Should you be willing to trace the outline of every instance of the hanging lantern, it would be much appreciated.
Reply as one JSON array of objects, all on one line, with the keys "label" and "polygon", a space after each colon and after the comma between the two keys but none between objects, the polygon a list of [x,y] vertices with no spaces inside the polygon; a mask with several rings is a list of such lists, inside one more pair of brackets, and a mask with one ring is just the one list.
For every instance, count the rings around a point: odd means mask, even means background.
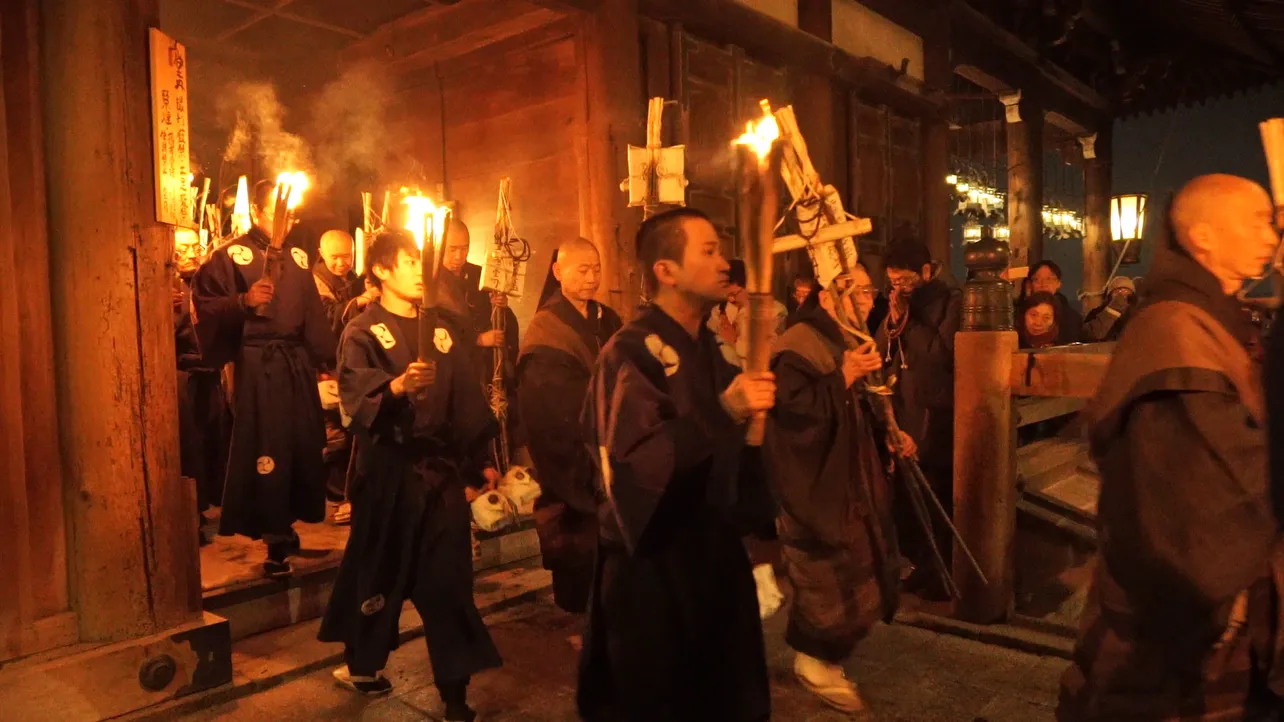
[{"label": "hanging lantern", "polygon": [[1004,224],[997,224],[992,227],[993,235],[996,240],[1006,241],[1010,241],[1010,229],[1008,225]]},{"label": "hanging lantern", "polygon": [[963,239],[964,243],[969,243],[979,241],[983,236],[981,224],[974,222],[969,222],[963,225]]},{"label": "hanging lantern", "polygon": [[1111,240],[1117,256],[1122,254],[1122,263],[1129,264],[1139,263],[1140,259],[1146,216],[1147,196],[1143,194],[1114,195],[1111,200]]},{"label": "hanging lantern", "polygon": [[945,181],[947,185],[954,186],[958,185],[958,176],[955,174],[947,175]]}]

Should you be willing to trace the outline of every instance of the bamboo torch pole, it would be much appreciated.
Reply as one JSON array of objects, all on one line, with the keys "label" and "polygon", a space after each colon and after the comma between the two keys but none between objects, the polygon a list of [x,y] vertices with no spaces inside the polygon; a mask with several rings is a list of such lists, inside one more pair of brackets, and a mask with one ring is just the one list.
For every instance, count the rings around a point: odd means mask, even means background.
[{"label": "bamboo torch pole", "polygon": [[[774,233],[779,199],[777,180],[780,158],[778,126],[766,100],[762,104],[764,115],[758,123],[749,122],[746,132],[737,142],[741,171],[739,222],[742,246],[746,254],[747,288],[749,295],[748,354],[744,370],[748,372],[765,372],[769,370],[771,347],[776,325],[772,290]],[[765,435],[766,412],[758,412],[751,418],[745,441],[749,446],[761,446]]]}]

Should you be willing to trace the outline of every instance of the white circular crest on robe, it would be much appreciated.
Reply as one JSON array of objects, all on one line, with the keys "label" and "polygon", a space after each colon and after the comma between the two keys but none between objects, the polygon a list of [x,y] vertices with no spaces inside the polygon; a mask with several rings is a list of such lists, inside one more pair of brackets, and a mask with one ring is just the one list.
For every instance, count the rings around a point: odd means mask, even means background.
[{"label": "white circular crest on robe", "polygon": [[361,613],[366,616],[372,616],[382,610],[385,606],[385,598],[382,594],[378,594],[362,602],[360,609]]},{"label": "white circular crest on robe", "polygon": [[290,250],[291,255],[296,264],[303,270],[308,270],[308,258],[306,252],[299,248],[295,247]]},{"label": "white circular crest on robe", "polygon": [[262,456],[257,459],[256,466],[257,472],[261,475],[267,475],[272,473],[275,468],[275,461],[269,456]]},{"label": "white circular crest on robe", "polygon": [[453,340],[447,330],[439,327],[435,329],[433,341],[436,348],[441,354],[448,354],[453,345]]},{"label": "white circular crest on robe", "polygon": [[396,344],[396,340],[386,325],[382,323],[371,325],[370,330],[371,333],[385,350],[392,349]]},{"label": "white circular crest on robe", "polygon": [[227,254],[235,264],[244,266],[248,265],[253,261],[254,255],[252,250],[245,246],[239,244],[235,244],[227,247]]},{"label": "white circular crest on robe", "polygon": [[649,352],[663,365],[666,376],[672,376],[678,371],[680,359],[675,349],[665,343],[657,334],[650,334],[645,339],[645,344]]}]

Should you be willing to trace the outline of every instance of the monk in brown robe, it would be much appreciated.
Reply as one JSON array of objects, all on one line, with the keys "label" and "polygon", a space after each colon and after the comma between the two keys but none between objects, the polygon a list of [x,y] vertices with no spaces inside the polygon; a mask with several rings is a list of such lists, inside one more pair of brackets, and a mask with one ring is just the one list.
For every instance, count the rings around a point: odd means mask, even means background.
[{"label": "monk in brown robe", "polygon": [[558,607],[570,613],[584,613],[587,607],[593,571],[593,556],[597,543],[597,500],[594,461],[577,423],[600,349],[622,325],[618,314],[593,300],[601,281],[601,257],[592,242],[579,237],[560,246],[552,270],[557,287],[530,322],[518,361],[518,397],[528,442],[543,493],[535,504],[535,516],[544,566],[552,572],[554,599]]},{"label": "monk in brown robe", "polygon": [[1262,187],[1242,178],[1215,174],[1194,179],[1176,195],[1169,214],[1170,230],[1146,280],[1144,296],[1115,349],[1111,363],[1087,412],[1092,453],[1104,480],[1099,505],[1100,549],[1073,663],[1063,678],[1058,717],[1062,722],[1152,720],[1259,720],[1280,709],[1281,591],[1284,586],[1284,545],[1268,482],[1264,403],[1259,374],[1246,349],[1251,329],[1234,294],[1271,259],[1276,241],[1270,200]]},{"label": "monk in brown robe", "polygon": [[794,315],[794,323],[777,341],[771,367],[777,379],[777,394],[766,443],[768,463],[781,508],[776,521],[786,574],[795,592],[785,640],[796,652],[794,671],[802,685],[832,707],[868,719],[868,709],[855,684],[846,678],[842,666],[878,620],[889,620],[896,610],[898,579],[896,540],[891,518],[891,496],[873,414],[862,395],[862,378],[882,367],[882,356],[874,345],[852,350],[837,320],[837,309],[845,305],[846,316],[867,318],[874,302],[874,289],[865,268],[856,265],[851,274],[838,277],[834,290],[813,290]]}]

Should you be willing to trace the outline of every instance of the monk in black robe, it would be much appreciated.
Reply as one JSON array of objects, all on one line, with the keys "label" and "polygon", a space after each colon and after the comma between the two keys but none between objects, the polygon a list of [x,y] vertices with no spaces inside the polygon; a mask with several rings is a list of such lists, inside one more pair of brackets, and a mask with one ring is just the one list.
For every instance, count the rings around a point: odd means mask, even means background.
[{"label": "monk in black robe", "polygon": [[[450,232],[443,250],[441,279],[451,298],[450,304],[462,313],[464,343],[472,350],[474,371],[479,384],[494,407],[495,401],[502,398],[507,412],[504,431],[511,458],[525,453],[524,425],[520,421],[516,385],[516,368],[519,346],[518,323],[505,295],[480,289],[482,267],[467,262],[471,242],[469,228],[452,214]],[[488,475],[488,483],[493,486],[503,468]],[[497,364],[502,378],[501,390],[495,388]],[[497,467],[500,460],[492,453],[492,467]]]},{"label": "monk in black robe", "polygon": [[356,467],[350,492],[353,505],[352,531],[320,632],[320,639],[345,643],[345,666],[334,671],[337,681],[364,694],[387,693],[392,684],[380,674],[398,641],[398,621],[405,599],[412,601],[424,622],[434,681],[446,705],[445,720],[473,720],[465,699],[471,675],[502,663],[473,600],[470,508],[465,497],[465,481],[478,477],[498,425],[471,377],[469,348],[457,342],[461,331],[444,316],[436,321],[430,360],[418,362],[418,303],[423,289],[419,253],[410,234],[397,230],[379,233],[369,251],[370,268],[382,289],[382,298],[349,324],[342,339],[339,362],[339,385],[343,409],[357,435]]},{"label": "monk in black robe", "polygon": [[856,685],[846,678],[843,667],[859,642],[879,620],[889,621],[897,606],[898,563],[881,434],[876,434],[873,412],[863,395],[861,379],[882,367],[882,357],[873,344],[852,351],[836,319],[838,304],[845,304],[847,317],[867,317],[873,305],[873,287],[865,269],[858,265],[851,274],[839,277],[834,288],[845,295],[837,298],[830,289],[813,291],[796,313],[794,325],[778,340],[772,362],[778,389],[767,441],[768,460],[781,509],[776,521],[785,569],[795,593],[785,640],[797,653],[793,670],[803,686],[837,709],[854,714],[869,714]]},{"label": "monk in black robe", "polygon": [[722,358],[714,333],[705,326],[710,309],[728,295],[728,267],[715,226],[698,210],[680,209],[653,216],[638,230],[637,251],[653,303],[615,335],[604,348],[591,382],[583,418],[598,467],[600,539],[579,680],[578,708],[585,720],[723,720],[767,720],[770,715],[769,687],[755,583],[741,535],[774,517],[764,474],[761,450],[745,446],[746,423],[754,411],[766,411],[774,403],[775,387],[770,374],[741,373]]},{"label": "monk in black robe", "polygon": [[240,534],[265,541],[269,552],[264,571],[273,578],[293,572],[287,557],[298,550],[299,540],[292,526],[297,521],[317,523],[325,519],[324,469],[322,458],[325,441],[317,383],[317,371],[332,366],[337,343],[322,309],[305,251],[285,246],[273,262],[279,271],[275,280],[265,275],[273,213],[276,193],[271,182],[260,182],[255,188],[251,208],[254,225],[248,233],[216,249],[196,273],[192,285],[194,323],[205,362],[215,365],[234,362],[234,419],[219,534]]},{"label": "monk in black robe", "polygon": [[200,263],[200,238],[191,230],[179,228],[176,232],[175,260],[177,273],[173,296],[173,303],[178,381],[180,460],[182,474],[196,481],[198,510],[203,511],[221,503],[231,421],[222,384],[221,369],[205,361],[201,354],[191,316],[190,290],[192,279]]},{"label": "monk in black robe", "polygon": [[551,269],[559,290],[539,309],[528,328],[517,367],[518,395],[529,446],[542,492],[535,504],[535,516],[544,566],[552,572],[555,604],[569,613],[585,613],[593,571],[593,556],[597,541],[597,499],[594,478],[594,462],[577,423],[601,346],[622,326],[617,313],[593,300],[601,279],[600,255],[592,242],[581,238],[562,244]]},{"label": "monk in black robe", "polygon": [[[330,230],[322,234],[319,243],[319,258],[312,270],[318,293],[327,319],[336,338],[340,336],[345,325],[344,313],[353,299],[360,295],[364,289],[364,283],[352,272],[354,257],[354,240],[343,230]],[[351,506],[347,501],[347,476],[352,438],[343,424],[338,409],[327,406],[323,411],[327,443],[322,457],[326,467],[326,498],[335,508],[333,522],[341,525],[349,523],[351,516]],[[322,383],[333,380],[333,369],[322,369]]]},{"label": "monk in black robe", "polygon": [[1215,174],[1193,179],[1176,196],[1169,214],[1171,230],[1146,279],[1143,296],[1119,340],[1097,394],[1086,410],[1092,454],[1103,477],[1098,519],[1101,556],[1095,567],[1072,664],[1063,677],[1057,719],[1067,722],[1145,720],[1269,720],[1284,709],[1284,611],[1284,538],[1268,475],[1266,411],[1258,369],[1247,349],[1253,329],[1234,294],[1270,260],[1278,239],[1272,227],[1272,205],[1266,192],[1253,181]]}]

